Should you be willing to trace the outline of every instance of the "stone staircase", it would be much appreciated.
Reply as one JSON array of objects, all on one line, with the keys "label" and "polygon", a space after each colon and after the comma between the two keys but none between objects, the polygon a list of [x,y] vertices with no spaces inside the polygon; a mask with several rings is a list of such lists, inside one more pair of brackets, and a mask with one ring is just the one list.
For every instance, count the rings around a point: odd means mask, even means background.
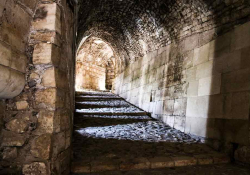
[{"label": "stone staircase", "polygon": [[82,174],[95,173],[100,174],[101,172],[114,171],[123,171],[140,170],[200,165],[225,164],[230,162],[230,158],[223,154],[218,153],[203,143],[201,138],[183,133],[149,117],[146,112],[134,106],[127,102],[122,98],[109,92],[83,92],[76,95],[76,108],[74,122],[73,149],[72,174]]}]

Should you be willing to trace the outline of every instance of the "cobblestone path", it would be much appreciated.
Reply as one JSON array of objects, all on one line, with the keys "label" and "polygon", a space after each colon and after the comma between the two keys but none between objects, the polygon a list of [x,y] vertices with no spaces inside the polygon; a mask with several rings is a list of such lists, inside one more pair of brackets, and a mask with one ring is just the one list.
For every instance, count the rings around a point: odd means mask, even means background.
[{"label": "cobblestone path", "polygon": [[123,99],[111,93],[103,92],[87,92],[76,95],[76,112],[74,122],[73,151],[72,173],[84,174],[85,173],[95,173],[100,174],[100,172],[115,173],[125,173],[127,170],[139,174],[144,171],[133,171],[136,170],[145,170],[154,169],[171,167],[172,168],[177,167],[203,165],[212,165],[228,163],[231,161],[228,156],[218,153],[203,143],[202,138],[186,134],[170,127],[161,122],[154,120],[147,116],[145,112],[130,104]]}]

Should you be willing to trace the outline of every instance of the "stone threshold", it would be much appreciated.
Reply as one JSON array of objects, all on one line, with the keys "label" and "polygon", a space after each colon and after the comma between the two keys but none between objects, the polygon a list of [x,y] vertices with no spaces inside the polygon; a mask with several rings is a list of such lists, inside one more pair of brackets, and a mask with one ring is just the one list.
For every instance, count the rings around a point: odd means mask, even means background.
[{"label": "stone threshold", "polygon": [[138,158],[132,159],[125,159],[127,158],[121,159],[110,159],[110,161],[107,157],[106,159],[89,162],[88,161],[74,162],[72,163],[71,172],[75,174],[82,173],[91,173],[111,171],[121,171],[142,170],[164,168],[181,167],[188,166],[203,165],[222,164],[226,164],[231,162],[230,157],[224,154],[216,153],[214,154],[206,154],[190,156],[164,157],[145,158],[145,157]]}]

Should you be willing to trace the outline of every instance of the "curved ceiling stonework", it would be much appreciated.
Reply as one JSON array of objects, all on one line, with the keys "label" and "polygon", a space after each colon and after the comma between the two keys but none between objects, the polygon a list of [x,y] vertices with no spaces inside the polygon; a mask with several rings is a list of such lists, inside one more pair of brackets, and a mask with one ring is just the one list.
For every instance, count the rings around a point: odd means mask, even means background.
[{"label": "curved ceiling stonework", "polygon": [[125,57],[123,64],[127,65],[129,61],[134,61],[137,57],[141,57],[148,52],[155,50],[168,44],[172,41],[179,38],[191,35],[197,32],[207,30],[209,25],[213,25],[213,18],[212,11],[209,7],[213,5],[213,2],[206,0],[157,0],[153,1],[141,0],[81,0],[80,3],[79,19],[78,38],[78,43],[85,36],[91,35],[102,39],[110,43],[121,57]]}]

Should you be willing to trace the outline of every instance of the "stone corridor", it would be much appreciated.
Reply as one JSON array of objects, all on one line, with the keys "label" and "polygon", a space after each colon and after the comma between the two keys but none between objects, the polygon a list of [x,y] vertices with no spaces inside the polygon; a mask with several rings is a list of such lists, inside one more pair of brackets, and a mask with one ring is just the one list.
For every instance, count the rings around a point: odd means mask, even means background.
[{"label": "stone corridor", "polygon": [[[153,119],[140,109],[130,104],[120,97],[108,92],[83,92],[77,93],[76,100],[76,112],[74,122],[73,147],[73,155],[72,172],[76,174],[83,173],[98,173],[108,171],[106,174],[112,174],[116,172],[109,171],[121,171],[115,173],[123,173],[127,171],[177,167],[200,165],[212,165],[216,163],[215,169],[222,168],[216,164],[225,164],[231,162],[230,158],[225,154],[219,153],[205,144],[204,138],[186,134],[170,127],[162,122]],[[234,172],[250,172],[240,168],[231,167]],[[154,174],[171,171],[169,170],[159,170],[153,171],[149,170]],[[134,174],[142,173],[144,171],[135,171]],[[196,171],[195,168],[189,173]],[[233,173],[228,170],[228,174]],[[204,170],[198,170],[201,172]]]}]

